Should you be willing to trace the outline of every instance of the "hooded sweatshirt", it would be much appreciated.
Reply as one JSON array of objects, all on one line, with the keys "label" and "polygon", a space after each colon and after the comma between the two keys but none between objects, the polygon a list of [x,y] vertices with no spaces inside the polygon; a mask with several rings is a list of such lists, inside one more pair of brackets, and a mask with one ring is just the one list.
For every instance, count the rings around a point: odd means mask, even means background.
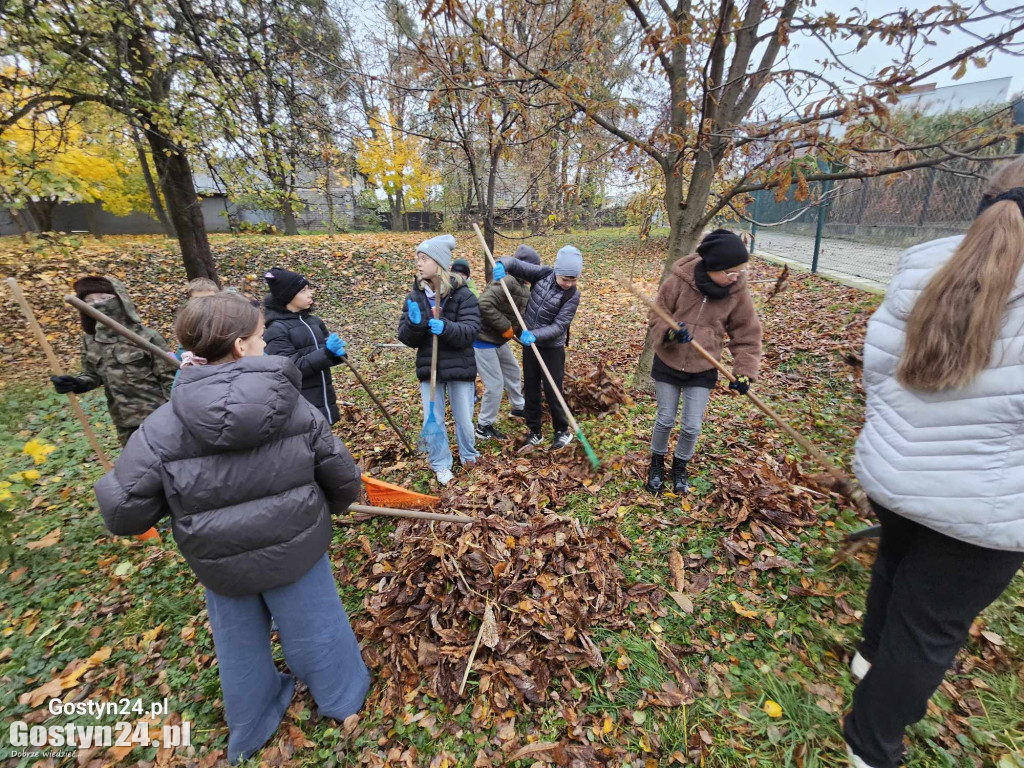
[{"label": "hooded sweatshirt", "polygon": [[[95,323],[95,333],[83,333],[81,359],[82,372],[77,377],[90,389],[104,386],[109,413],[115,426],[122,429],[134,429],[151,413],[168,400],[175,375],[177,371],[161,359],[125,339],[102,323]],[[123,283],[115,278],[107,277],[115,292],[115,297],[94,306],[100,311],[134,331],[157,346],[170,352],[169,346],[160,334],[145,327]]]},{"label": "hooded sweatshirt", "polygon": [[322,414],[299,395],[300,373],[290,361],[276,356],[248,357],[226,364],[184,368],[170,401],[149,416],[129,440],[114,468],[94,485],[99,505],[108,530],[117,535],[138,535],[169,514],[176,543],[201,583],[216,593],[231,596],[254,594],[295,582],[308,571],[327,550],[332,537],[331,515],[343,513],[359,494],[360,475],[347,450],[332,433]]}]

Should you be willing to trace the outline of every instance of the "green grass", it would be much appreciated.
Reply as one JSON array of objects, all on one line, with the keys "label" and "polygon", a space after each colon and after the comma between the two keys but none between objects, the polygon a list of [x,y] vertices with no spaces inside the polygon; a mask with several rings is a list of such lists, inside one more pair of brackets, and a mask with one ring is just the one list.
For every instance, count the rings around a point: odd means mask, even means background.
[{"label": "green grass", "polygon": [[[685,498],[653,499],[641,489],[655,404],[651,396],[634,392],[635,401],[608,415],[581,415],[581,425],[603,461],[600,491],[566,490],[560,512],[588,525],[617,525],[634,549],[617,563],[628,582],[669,586],[668,556],[675,550],[689,559],[687,579],[707,578],[690,615],[668,598],[651,611],[632,606],[627,629],[592,631],[606,661],[604,669],[576,671],[578,686],[539,706],[511,706],[519,738],[594,744],[616,765],[843,766],[840,718],[854,690],[844,660],[857,641],[859,620],[840,607],[863,611],[870,554],[830,569],[830,559],[845,534],[864,525],[851,510],[818,499],[818,521],[781,542],[770,539],[757,545],[793,562],[793,567],[757,572],[736,563],[724,546],[728,521],[707,500],[731,473],[761,455],[804,455],[741,398],[713,397],[693,468],[693,492]],[[0,506],[13,516],[14,545],[0,570],[0,705],[5,720],[23,718],[40,709],[17,703],[19,696],[40,686],[73,662],[110,646],[110,659],[84,676],[91,697],[138,696],[151,701],[165,685],[175,710],[192,722],[198,759],[227,744],[218,678],[201,589],[169,539],[165,549],[105,535],[91,489],[101,471],[62,398],[53,394],[29,341],[3,339],[26,383],[5,382],[0,400],[0,479],[36,468],[39,480],[13,482]],[[305,269],[317,287],[318,312],[352,343],[353,359],[414,440],[422,420],[408,350],[381,350],[370,360],[371,344],[392,341],[400,298],[408,287],[412,252],[418,235],[371,234],[324,237],[214,236],[213,248],[227,280],[240,284],[270,261]],[[801,285],[761,309],[772,366],[757,390],[800,430],[840,461],[848,459],[862,415],[863,396],[833,349],[854,343],[876,298],[814,278],[801,278]],[[909,767],[984,765],[1021,768],[1010,756],[1024,750],[1024,698],[1019,674],[1024,655],[1024,578],[1019,578],[982,618],[1006,642],[998,658],[972,640],[964,652],[983,666],[952,681],[970,712],[940,693],[934,711],[910,733]],[[501,759],[500,716],[479,727],[471,717],[474,697],[460,710],[447,710],[423,683],[386,716],[378,699],[364,711],[357,733],[343,737],[339,724],[311,719],[312,700],[306,694],[289,718],[315,746],[294,752],[288,765],[349,766],[410,749],[414,765],[472,766],[481,750]],[[544,237],[538,245],[544,255],[573,240],[585,252],[584,301],[574,327],[569,369],[604,360],[629,377],[644,333],[643,314],[613,286],[612,275],[635,268],[640,279],[654,283],[661,269],[658,233],[644,246],[626,229]],[[168,280],[181,280],[163,238],[108,239],[64,254],[37,253],[24,283],[40,270],[114,269],[132,254],[131,269],[152,269],[150,280],[134,275],[142,306],[165,331],[167,306],[158,299]],[[372,460],[383,478],[433,493],[429,472],[414,458],[396,461],[389,431],[346,369],[334,376],[340,400],[354,403],[358,422],[338,425],[357,459]],[[354,621],[366,615],[362,602],[373,593],[348,577],[366,560],[358,536],[388,548],[396,526],[387,519],[337,527],[333,550],[342,600]],[[683,668],[701,685],[692,705],[669,708],[650,705],[650,697],[675,678],[658,648],[671,645]],[[73,322],[39,283],[33,296],[58,348],[73,367],[76,333]],[[111,456],[119,450],[100,391],[81,399]],[[56,447],[38,467],[21,449],[32,438]],[[26,548],[59,526],[62,534],[54,547]],[[437,719],[431,730],[406,719],[422,709]],[[829,712],[818,703],[821,684],[835,690]],[[155,750],[139,749],[127,761],[155,760]],[[772,719],[763,708],[768,699],[780,705],[783,716]],[[498,426],[514,435],[520,423],[502,419]],[[486,444],[487,455],[505,455],[509,448]],[[737,614],[733,604],[756,613],[753,619]],[[475,695],[480,680],[471,674],[469,690]],[[776,269],[754,262],[762,276]],[[28,757],[8,764],[28,767]],[[159,627],[152,644],[142,640]]]}]

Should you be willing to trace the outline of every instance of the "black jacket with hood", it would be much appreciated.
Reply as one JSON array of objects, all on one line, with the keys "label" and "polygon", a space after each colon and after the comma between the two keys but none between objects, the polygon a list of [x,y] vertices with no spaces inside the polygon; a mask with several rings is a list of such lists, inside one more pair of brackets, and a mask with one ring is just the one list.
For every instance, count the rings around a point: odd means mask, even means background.
[{"label": "black jacket with hood", "polygon": [[330,368],[340,363],[342,359],[331,354],[324,345],[329,333],[323,321],[308,310],[296,313],[276,303],[271,294],[267,294],[264,301],[264,315],[265,323],[264,340],[266,344],[265,354],[285,357],[292,361],[302,376],[301,389],[302,395],[323,414],[331,425],[339,420],[336,394],[331,379]]},{"label": "black jacket with hood", "polygon": [[[452,277],[450,293],[441,300],[440,317],[445,320],[444,331],[439,335],[437,377],[438,382],[455,381],[474,381],[477,373],[473,343],[478,336],[481,321],[478,301],[460,274]],[[406,345],[417,349],[416,372],[419,381],[429,381],[432,352],[432,335],[427,324],[432,315],[428,297],[415,281],[413,288],[404,301],[398,332],[398,339]],[[407,303],[409,299],[419,305],[422,321],[418,324],[412,323],[408,316]]]},{"label": "black jacket with hood", "polygon": [[333,434],[321,414],[299,395],[300,375],[292,363],[278,356],[246,357],[233,363],[184,368],[170,400],[149,416],[129,440],[114,468],[94,485],[105,524],[114,535],[139,535],[163,517],[170,514],[175,541],[201,583],[216,593],[232,596],[250,595],[292,583],[304,575],[327,550],[332,538],[331,515],[343,513],[359,494],[360,474],[346,448]]}]

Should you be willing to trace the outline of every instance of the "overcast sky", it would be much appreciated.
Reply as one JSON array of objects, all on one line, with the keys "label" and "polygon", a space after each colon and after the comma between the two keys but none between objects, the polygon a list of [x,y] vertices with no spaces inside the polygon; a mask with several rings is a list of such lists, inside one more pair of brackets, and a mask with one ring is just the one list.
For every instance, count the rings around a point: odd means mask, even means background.
[{"label": "overcast sky", "polygon": [[[959,84],[1008,76],[1013,77],[1010,91],[1011,95],[1024,89],[1024,75],[1021,71],[1022,60],[1017,54],[1024,53],[1024,36],[1019,36],[1017,42],[1011,46],[1013,52],[995,52],[991,63],[982,70],[971,65]],[[991,37],[1010,24],[1019,24],[1024,18],[1024,6],[1005,0],[994,0],[985,6],[973,5],[972,17],[986,16],[992,13],[1000,13],[1001,17],[969,25],[969,29],[979,36]],[[937,46],[924,48],[914,62],[919,71],[924,71],[946,60],[956,52],[978,44],[980,40],[970,34],[957,31],[947,35],[936,35]],[[851,67],[860,71],[877,70],[892,62],[893,49],[879,41],[875,41],[859,52],[853,53],[854,43],[836,51]],[[823,47],[815,41],[804,38],[789,48],[789,54],[793,63],[811,68],[815,60],[820,59],[825,52]],[[908,7],[906,0],[860,0],[856,5],[873,18],[889,12],[895,7]],[[817,4],[820,11],[833,11],[842,16],[849,14],[853,3],[839,0],[822,0]],[[940,86],[953,84],[954,70],[947,70],[927,79]],[[923,0],[920,7],[931,6],[930,0]]]}]

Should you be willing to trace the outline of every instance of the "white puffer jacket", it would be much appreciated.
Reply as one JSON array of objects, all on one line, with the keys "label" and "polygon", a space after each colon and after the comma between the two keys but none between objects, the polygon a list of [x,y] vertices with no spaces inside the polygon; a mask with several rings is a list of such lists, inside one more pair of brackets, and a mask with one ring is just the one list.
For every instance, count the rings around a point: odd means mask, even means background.
[{"label": "white puffer jacket", "polygon": [[884,301],[868,323],[864,355],[864,383],[867,395],[866,422],[856,445],[855,472],[868,497],[888,509],[956,539],[992,549],[1024,552],[1024,272],[1006,279],[1015,281],[989,366],[964,388],[931,394],[907,390],[894,378],[905,342],[906,324],[916,299],[936,271],[951,257],[963,237],[938,239],[903,252]]}]

